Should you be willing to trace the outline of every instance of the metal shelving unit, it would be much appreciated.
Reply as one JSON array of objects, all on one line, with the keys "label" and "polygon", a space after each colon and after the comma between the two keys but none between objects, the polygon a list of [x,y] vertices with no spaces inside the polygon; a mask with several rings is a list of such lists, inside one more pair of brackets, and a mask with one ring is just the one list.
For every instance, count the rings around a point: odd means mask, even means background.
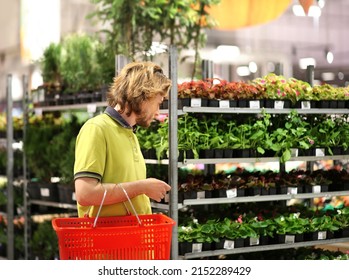
[{"label": "metal shelving unit", "polygon": [[[340,191],[336,192],[289,194],[285,195],[249,196],[244,197],[195,199],[184,200],[182,204],[178,204],[178,186],[177,177],[169,179],[172,182],[176,182],[176,187],[171,193],[176,192],[176,197],[171,196],[170,207],[177,210],[185,206],[202,205],[229,203],[258,202],[297,199],[309,199],[317,197],[331,197],[336,196],[349,195],[349,191]],[[311,109],[281,109],[262,108],[258,109],[246,108],[191,107],[184,106],[181,110],[176,110],[178,104],[172,100],[177,97],[177,93],[172,93],[170,109],[178,111],[176,117],[168,122],[173,125],[172,122],[177,122],[178,115],[189,113],[211,113],[234,114],[260,114],[264,112],[272,114],[288,114],[293,110],[297,111],[300,114],[349,114],[349,109],[319,109],[315,108]],[[251,246],[229,250],[221,250],[205,251],[197,253],[187,253],[183,256],[178,256],[178,237],[175,233],[172,243],[177,244],[171,248],[177,250],[172,253],[172,259],[190,259],[231,254],[245,253],[269,250],[282,249],[328,244],[349,241],[349,238],[342,238],[303,242],[288,244],[279,244]],[[246,163],[269,162],[279,162],[279,157],[262,157],[258,158],[222,158],[200,159],[187,159],[182,162],[173,161],[174,165],[176,162],[176,168],[185,166],[189,164],[202,164],[206,165],[222,163]],[[307,161],[305,162],[324,160],[349,160],[349,155],[335,155],[333,156],[302,156],[292,157],[289,161]],[[169,133],[171,137],[177,136],[177,130],[173,130],[170,125]],[[167,160],[161,160],[160,164],[166,164]],[[174,148],[170,144],[170,149]],[[174,203],[176,207],[171,206]],[[176,154],[172,154],[177,158]]]},{"label": "metal shelving unit", "polygon": [[182,259],[191,259],[204,257],[221,256],[219,255],[236,254],[256,252],[286,249],[303,247],[321,245],[338,243],[343,242],[349,242],[349,237],[347,238],[328,239],[324,240],[310,241],[290,243],[280,244],[262,245],[245,247],[241,248],[235,248],[230,250],[224,249],[219,250],[205,251],[198,253],[187,253],[179,258]]}]

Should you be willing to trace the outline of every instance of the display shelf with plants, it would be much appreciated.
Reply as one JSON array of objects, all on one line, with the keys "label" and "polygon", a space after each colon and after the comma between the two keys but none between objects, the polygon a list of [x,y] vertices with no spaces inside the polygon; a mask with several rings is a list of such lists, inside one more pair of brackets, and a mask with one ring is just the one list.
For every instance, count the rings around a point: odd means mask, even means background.
[{"label": "display shelf with plants", "polygon": [[[337,89],[340,94],[335,94],[335,88],[329,91],[329,87],[316,88],[305,82],[271,74],[250,83],[236,82],[229,83],[218,79],[201,81],[193,81],[178,85],[178,161],[178,167],[186,167],[190,164],[211,164],[227,162],[250,163],[274,161],[282,164],[291,161],[347,160],[348,125],[348,108],[338,104],[346,104],[349,98],[348,88]],[[227,197],[217,197],[217,180],[210,173],[209,178],[194,180],[192,175],[182,181],[178,177],[178,201],[182,205],[181,216],[187,212],[193,217],[203,209],[211,209],[211,213],[217,211],[210,207],[231,205],[235,207],[246,202],[261,204],[266,201],[270,202],[287,203],[292,200],[308,200],[317,197],[346,196],[349,192],[344,189],[345,183],[335,184],[328,188],[328,182],[317,183],[306,178],[308,185],[295,182],[290,185],[278,186],[278,190],[260,179],[265,175],[260,173],[257,180],[248,181],[243,188],[233,187],[229,190],[233,197],[228,197],[227,190],[222,191]],[[207,249],[207,244],[193,246],[194,241],[188,243],[194,252],[181,254],[177,257],[186,259],[238,254],[245,252],[264,251],[287,248],[293,248],[348,241],[348,237],[342,235],[338,232],[334,235],[314,234],[319,240],[309,240],[309,235],[301,242],[265,244],[262,240],[256,241],[257,236],[272,232],[271,227],[276,228],[276,221],[291,220],[292,216],[284,217],[269,223],[254,223],[255,230],[244,227],[245,233],[251,233],[251,240],[242,248],[231,248],[231,243],[226,245],[228,249],[217,247]],[[154,163],[164,163],[168,155],[169,144],[165,134],[156,132],[158,128],[161,132],[169,124],[165,119],[150,135],[139,131],[140,144],[147,143],[144,147],[144,154],[155,154]],[[198,234],[200,241],[205,240],[205,233],[209,233],[214,225],[224,228],[221,223],[215,220],[201,226],[194,234]],[[305,218],[303,227],[310,227],[314,233],[316,225],[328,223],[325,217],[317,217],[312,224]],[[322,99],[341,101],[334,107],[324,106]],[[180,241],[189,232],[186,224],[183,231],[174,242]],[[218,241],[217,232],[207,239]],[[232,214],[227,213],[218,216],[222,218]],[[258,187],[245,190],[253,184]],[[283,226],[278,231],[280,235],[284,230]],[[190,188],[194,189],[194,194],[189,194]],[[241,149],[249,149],[245,155]],[[158,145],[150,145],[152,141]],[[336,151],[339,145],[341,151]],[[224,181],[229,181],[227,175]],[[241,182],[246,182],[240,177]],[[184,197],[187,190],[188,194]]]}]

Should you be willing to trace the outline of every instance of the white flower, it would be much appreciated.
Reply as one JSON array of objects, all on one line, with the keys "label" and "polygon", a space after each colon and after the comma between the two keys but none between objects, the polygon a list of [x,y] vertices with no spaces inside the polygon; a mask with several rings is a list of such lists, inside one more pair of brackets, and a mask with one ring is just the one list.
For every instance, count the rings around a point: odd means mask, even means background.
[{"label": "white flower", "polygon": [[340,215],[342,213],[340,209],[339,211],[337,208],[337,213]]},{"label": "white flower", "polygon": [[198,219],[193,219],[193,223],[196,224],[198,224]]},{"label": "white flower", "polygon": [[188,233],[188,232],[192,231],[192,229],[189,225],[188,227],[183,226],[181,227],[183,231]]},{"label": "white flower", "polygon": [[296,212],[298,213],[294,213],[293,216],[294,218],[298,219],[300,215],[300,212]]}]

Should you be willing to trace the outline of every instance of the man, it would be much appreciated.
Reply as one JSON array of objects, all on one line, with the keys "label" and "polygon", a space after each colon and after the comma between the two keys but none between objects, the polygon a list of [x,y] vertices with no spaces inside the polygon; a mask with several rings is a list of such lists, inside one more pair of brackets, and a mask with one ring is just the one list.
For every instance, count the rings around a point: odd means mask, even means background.
[{"label": "man", "polygon": [[134,126],[148,127],[153,120],[159,115],[159,107],[163,100],[168,94],[172,83],[163,73],[162,69],[157,65],[151,62],[134,62],[125,66],[114,80],[107,97],[108,106],[103,114],[91,118],[81,128],[76,143],[74,172],[75,190],[79,218],[85,215],[96,216],[106,190],[106,194],[100,216],[114,216],[127,215],[128,209],[132,214],[132,207],[127,200],[127,196],[130,198],[137,214],[151,214],[150,198],[159,202],[171,188],[166,182],[153,178],[146,178],[146,166],[134,130]]}]

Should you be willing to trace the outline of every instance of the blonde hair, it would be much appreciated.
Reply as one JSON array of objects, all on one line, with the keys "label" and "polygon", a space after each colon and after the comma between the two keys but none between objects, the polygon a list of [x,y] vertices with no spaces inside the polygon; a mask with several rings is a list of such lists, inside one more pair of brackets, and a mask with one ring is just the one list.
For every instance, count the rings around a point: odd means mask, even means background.
[{"label": "blonde hair", "polygon": [[159,95],[165,97],[168,95],[171,85],[171,80],[164,75],[161,67],[153,62],[145,61],[147,62],[133,62],[128,64],[122,69],[117,77],[115,77],[113,83],[110,88],[107,97],[108,105],[114,107],[118,104],[121,112],[125,111],[127,104],[128,111],[125,113],[129,116],[133,111],[138,115],[141,111],[141,104],[145,101],[150,100]]}]

